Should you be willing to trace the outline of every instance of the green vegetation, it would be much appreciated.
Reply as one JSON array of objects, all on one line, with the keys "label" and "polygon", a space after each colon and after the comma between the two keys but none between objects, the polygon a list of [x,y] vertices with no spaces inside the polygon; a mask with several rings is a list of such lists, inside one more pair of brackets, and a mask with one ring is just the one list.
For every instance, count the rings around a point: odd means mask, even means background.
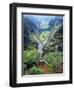
[{"label": "green vegetation", "polygon": [[45,53],[44,60],[46,60],[47,61],[49,70],[50,72],[54,72],[58,67],[59,69],[59,66],[62,66],[63,62],[63,56],[62,52],[50,52],[46,54]]},{"label": "green vegetation", "polygon": [[39,68],[35,66],[33,66],[30,70],[30,74],[43,74],[43,71]]},{"label": "green vegetation", "polygon": [[[24,62],[27,63],[34,62],[37,58],[38,57],[37,50],[36,49],[32,49],[30,50],[28,49],[24,51]],[[30,46],[29,48],[31,48]]]},{"label": "green vegetation", "polygon": [[30,15],[23,15],[23,21],[22,19],[23,25],[23,30],[24,36],[23,41],[24,45],[23,58],[23,73],[27,75],[40,74],[48,74],[63,73],[63,16],[55,16],[51,15],[47,16],[36,15],[38,16]]},{"label": "green vegetation", "polygon": [[39,40],[43,43],[48,37],[49,32],[42,32],[39,37]]}]

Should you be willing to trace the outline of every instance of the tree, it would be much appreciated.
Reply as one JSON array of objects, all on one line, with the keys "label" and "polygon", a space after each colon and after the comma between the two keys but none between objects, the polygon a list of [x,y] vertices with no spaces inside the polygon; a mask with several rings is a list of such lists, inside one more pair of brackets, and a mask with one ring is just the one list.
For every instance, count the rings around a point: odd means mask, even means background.
[{"label": "tree", "polygon": [[[34,23],[37,21],[35,20],[31,20],[34,18],[31,19],[27,17],[25,17],[24,20],[24,33],[26,30],[27,34],[26,32],[24,36],[26,39],[24,40],[28,39],[28,41],[27,42],[29,41],[29,43],[31,39],[32,42],[36,42],[38,45],[38,52],[40,59],[42,59],[43,49],[43,48],[46,44],[49,45],[50,45],[50,43],[52,39],[53,38],[55,33],[60,29],[62,25],[62,20],[60,16],[60,20],[57,16],[53,21],[52,18],[50,22],[53,22],[51,24],[53,25],[50,25],[49,29],[50,29],[48,35],[47,33],[47,37],[42,43],[41,41],[39,37],[40,37],[40,32],[39,34],[40,26],[40,22]],[[26,42],[26,46],[28,46],[28,43],[27,44]],[[34,22],[33,23],[33,21],[34,21]],[[50,28],[50,27],[51,27],[52,28]]]}]

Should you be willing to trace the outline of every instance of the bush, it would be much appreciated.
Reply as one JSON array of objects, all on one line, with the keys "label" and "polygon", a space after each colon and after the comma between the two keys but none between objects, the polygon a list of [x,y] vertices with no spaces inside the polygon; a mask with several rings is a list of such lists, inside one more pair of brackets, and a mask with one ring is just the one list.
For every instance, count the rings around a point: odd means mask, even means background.
[{"label": "bush", "polygon": [[30,70],[30,74],[43,74],[43,71],[39,68],[35,66],[33,66]]},{"label": "bush", "polygon": [[24,51],[24,63],[28,63],[33,62],[37,59],[38,55],[37,50],[36,49],[28,50],[28,49]]},{"label": "bush", "polygon": [[45,54],[44,59],[45,60],[46,60],[48,64],[49,71],[54,71],[58,66],[59,68],[59,64],[60,66],[63,62],[63,56],[62,52],[52,52]]}]

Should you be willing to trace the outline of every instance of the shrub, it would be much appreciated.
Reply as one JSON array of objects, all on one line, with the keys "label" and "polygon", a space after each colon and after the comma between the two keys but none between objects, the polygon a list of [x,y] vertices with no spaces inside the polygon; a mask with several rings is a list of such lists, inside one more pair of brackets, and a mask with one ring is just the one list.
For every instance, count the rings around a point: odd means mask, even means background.
[{"label": "shrub", "polygon": [[42,74],[43,72],[41,69],[35,66],[33,66],[30,70],[30,74]]},{"label": "shrub", "polygon": [[36,49],[28,50],[28,49],[24,51],[24,63],[28,63],[33,62],[37,59],[38,55],[37,50]]},{"label": "shrub", "polygon": [[47,61],[49,70],[54,70],[60,65],[63,63],[63,56],[62,52],[50,52],[46,54],[45,53],[44,60],[46,60]]}]

